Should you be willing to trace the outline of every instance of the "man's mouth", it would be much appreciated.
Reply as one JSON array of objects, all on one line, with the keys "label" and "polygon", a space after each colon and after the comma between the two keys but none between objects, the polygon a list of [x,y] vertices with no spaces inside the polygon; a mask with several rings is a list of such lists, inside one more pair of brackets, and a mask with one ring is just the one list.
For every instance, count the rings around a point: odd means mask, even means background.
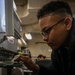
[{"label": "man's mouth", "polygon": [[48,46],[53,47],[54,45],[54,43],[53,42],[49,42],[48,44],[47,42]]}]

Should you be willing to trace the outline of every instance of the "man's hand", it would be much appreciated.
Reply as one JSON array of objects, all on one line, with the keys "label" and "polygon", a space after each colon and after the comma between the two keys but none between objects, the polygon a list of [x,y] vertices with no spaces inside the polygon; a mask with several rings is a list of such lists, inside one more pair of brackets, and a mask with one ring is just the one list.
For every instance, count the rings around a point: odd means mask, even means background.
[{"label": "man's hand", "polygon": [[27,68],[33,71],[38,72],[39,68],[32,60],[30,57],[26,56],[20,56],[16,59],[14,60],[20,62],[18,61],[22,61],[24,63]]}]

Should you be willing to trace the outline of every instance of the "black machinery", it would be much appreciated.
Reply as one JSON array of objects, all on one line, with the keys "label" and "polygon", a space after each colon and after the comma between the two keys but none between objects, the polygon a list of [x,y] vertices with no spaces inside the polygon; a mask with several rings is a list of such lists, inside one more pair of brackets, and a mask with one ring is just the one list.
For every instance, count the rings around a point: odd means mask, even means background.
[{"label": "black machinery", "polygon": [[11,62],[11,61],[15,55],[16,55],[18,54],[9,50],[3,49],[5,48],[0,48],[0,67],[2,70],[0,75],[12,75],[13,66],[14,67],[18,67],[22,66],[21,63],[17,62]]}]

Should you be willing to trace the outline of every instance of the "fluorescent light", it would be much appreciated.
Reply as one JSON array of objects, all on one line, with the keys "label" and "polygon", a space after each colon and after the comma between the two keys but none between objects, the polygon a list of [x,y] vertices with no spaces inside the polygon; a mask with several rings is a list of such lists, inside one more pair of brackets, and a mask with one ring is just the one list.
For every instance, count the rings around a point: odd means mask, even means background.
[{"label": "fluorescent light", "polygon": [[31,34],[29,33],[25,33],[26,38],[29,40],[33,39],[32,38]]}]

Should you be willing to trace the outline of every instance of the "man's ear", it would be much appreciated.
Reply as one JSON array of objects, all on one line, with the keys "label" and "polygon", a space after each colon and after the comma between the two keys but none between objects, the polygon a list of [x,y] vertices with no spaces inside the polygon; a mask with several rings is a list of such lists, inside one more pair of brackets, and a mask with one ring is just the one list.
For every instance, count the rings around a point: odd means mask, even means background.
[{"label": "man's ear", "polygon": [[66,23],[67,30],[70,30],[72,25],[72,20],[70,18],[66,18],[65,21],[65,25]]}]

